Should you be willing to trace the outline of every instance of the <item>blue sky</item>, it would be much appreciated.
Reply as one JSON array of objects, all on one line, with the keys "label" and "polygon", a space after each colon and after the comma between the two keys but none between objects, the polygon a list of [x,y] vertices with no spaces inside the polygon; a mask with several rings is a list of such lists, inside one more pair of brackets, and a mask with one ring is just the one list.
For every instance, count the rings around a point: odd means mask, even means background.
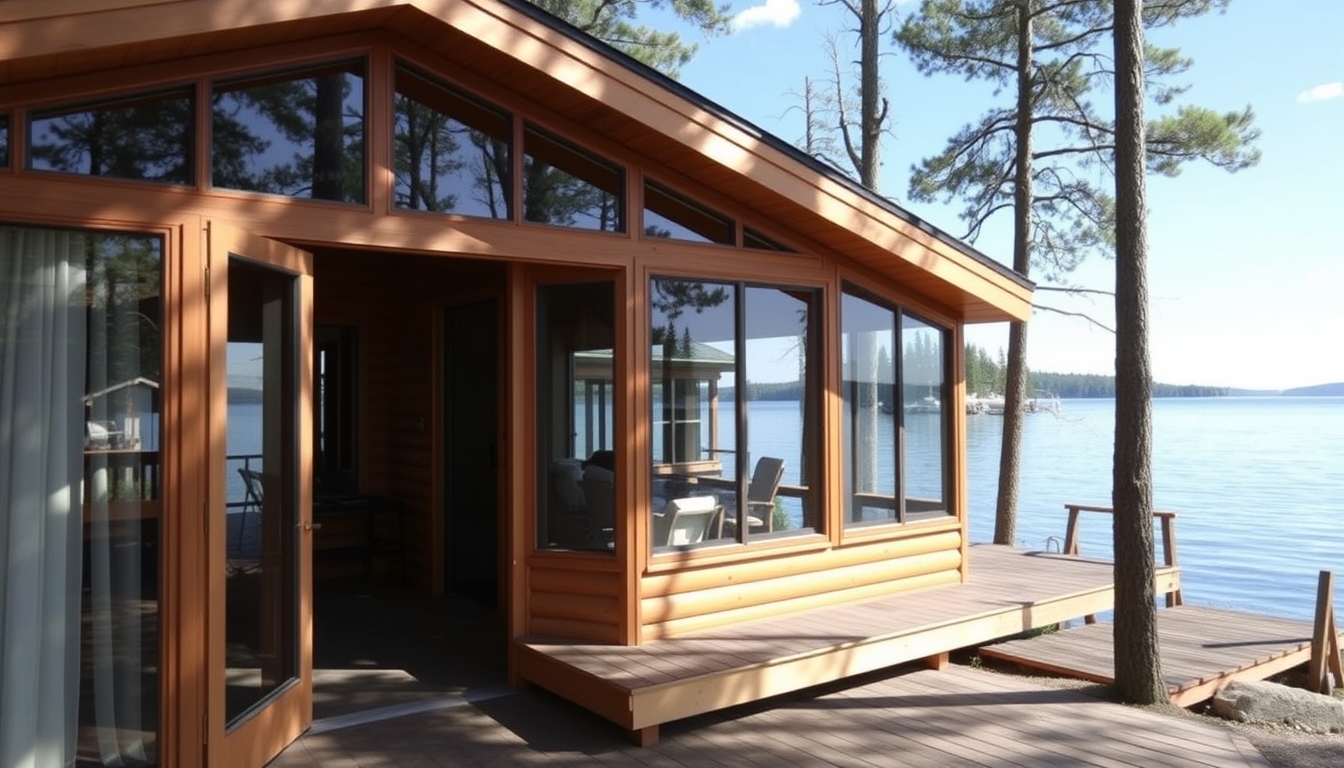
[{"label": "blue sky", "polygon": [[[1227,12],[1184,22],[1152,38],[1154,43],[1178,47],[1196,62],[1183,80],[1192,86],[1181,101],[1227,112],[1253,105],[1261,131],[1261,164],[1236,174],[1194,163],[1176,178],[1150,178],[1148,185],[1150,337],[1154,378],[1167,383],[1279,389],[1344,380],[1344,4],[1335,0],[1297,0],[1291,3],[1234,0]],[[701,45],[697,57],[681,71],[681,82],[731,111],[794,144],[804,135],[799,96],[806,76],[823,79],[829,66],[822,39],[850,24],[843,8],[780,0],[733,0],[741,21],[735,34],[705,40],[692,30],[684,34]],[[911,204],[905,200],[910,166],[943,148],[946,138],[994,104],[989,87],[952,77],[924,78],[887,38],[882,75],[894,118],[893,135],[885,142],[880,192],[953,235],[965,232],[955,206]],[[1082,321],[1038,310],[1030,330],[1029,365],[1038,371],[1112,373],[1115,337]],[[1108,299],[1072,299],[1038,293],[1038,303],[1092,314],[1112,325],[1113,309]],[[1110,290],[1114,283],[1114,261],[1092,258],[1070,278],[1075,285]],[[1011,261],[1008,220],[980,237],[976,246],[999,261]],[[970,340],[996,352],[1007,344],[1003,325],[972,327]],[[906,1],[896,5],[901,16],[914,12],[919,3]],[[853,37],[841,37],[842,53],[854,50]],[[646,23],[668,26],[661,17],[649,16]]]}]

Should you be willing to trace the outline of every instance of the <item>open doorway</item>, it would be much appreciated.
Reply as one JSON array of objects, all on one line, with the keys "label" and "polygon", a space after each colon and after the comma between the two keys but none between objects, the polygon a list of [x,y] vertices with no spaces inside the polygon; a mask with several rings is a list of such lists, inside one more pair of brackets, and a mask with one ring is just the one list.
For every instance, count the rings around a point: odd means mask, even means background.
[{"label": "open doorway", "polygon": [[444,593],[474,602],[480,607],[494,612],[498,605],[499,531],[498,498],[498,308],[493,300],[450,308],[444,313],[443,354],[443,441]]},{"label": "open doorway", "polygon": [[323,526],[314,539],[314,714],[316,726],[360,722],[442,704],[473,690],[503,685],[506,678],[505,638],[495,598],[498,539],[498,310],[505,272],[501,264],[426,257],[330,251],[317,253],[315,283],[314,488],[314,519]]}]

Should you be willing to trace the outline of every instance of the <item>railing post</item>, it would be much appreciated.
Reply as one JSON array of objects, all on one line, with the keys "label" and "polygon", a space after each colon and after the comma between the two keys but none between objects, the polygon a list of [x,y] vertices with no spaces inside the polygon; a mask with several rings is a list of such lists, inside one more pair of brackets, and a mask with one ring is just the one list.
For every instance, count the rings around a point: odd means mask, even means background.
[{"label": "railing post", "polygon": [[1338,628],[1335,619],[1333,607],[1333,572],[1321,571],[1319,575],[1316,611],[1313,632],[1307,684],[1310,691],[1330,695],[1335,685],[1344,685],[1344,664],[1341,660]]}]

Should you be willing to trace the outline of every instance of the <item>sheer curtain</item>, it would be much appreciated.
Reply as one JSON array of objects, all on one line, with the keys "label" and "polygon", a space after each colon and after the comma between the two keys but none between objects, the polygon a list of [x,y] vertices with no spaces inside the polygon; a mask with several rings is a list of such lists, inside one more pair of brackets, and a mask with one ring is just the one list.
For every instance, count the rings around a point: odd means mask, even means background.
[{"label": "sheer curtain", "polygon": [[78,719],[81,558],[80,491],[84,427],[83,400],[85,381],[85,273],[83,237],[74,233],[0,226],[0,444],[6,448],[0,463],[0,713],[0,765],[16,768],[44,768],[73,764]]},{"label": "sheer curtain", "polygon": [[132,392],[138,382],[158,380],[158,334],[142,332],[147,323],[156,329],[159,264],[156,238],[0,225],[0,447],[0,642],[0,765],[4,768],[52,768],[92,762],[107,766],[152,765],[157,717],[157,687],[141,683],[157,669],[157,599],[153,551],[144,537],[158,522],[145,511],[157,492],[139,444],[139,419],[132,420]]}]

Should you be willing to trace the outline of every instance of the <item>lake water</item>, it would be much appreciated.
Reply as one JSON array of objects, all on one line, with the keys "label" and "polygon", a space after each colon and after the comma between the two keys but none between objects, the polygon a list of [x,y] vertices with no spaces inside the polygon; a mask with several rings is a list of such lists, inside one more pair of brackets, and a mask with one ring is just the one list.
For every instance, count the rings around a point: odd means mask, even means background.
[{"label": "lake water", "polygon": [[[1164,398],[1153,402],[1153,476],[1155,508],[1177,511],[1176,538],[1186,602],[1311,620],[1319,570],[1332,570],[1337,576],[1337,615],[1344,611],[1344,476],[1344,398],[1298,397]],[[1060,414],[1029,414],[1024,425],[1017,537],[1021,545],[1039,549],[1062,541],[1066,522],[1064,503],[1110,506],[1115,403],[1109,400],[1063,400]],[[972,541],[992,541],[1002,418],[982,414],[968,418],[968,474]],[[1084,513],[1081,544],[1083,554],[1111,557],[1109,517]]]},{"label": "lake water", "polygon": [[[1337,573],[1337,614],[1344,619],[1344,398],[1265,397],[1261,398],[1162,398],[1153,402],[1154,440],[1153,474],[1155,507],[1177,512],[1176,533],[1186,602],[1311,620],[1319,570]],[[1024,423],[1017,538],[1023,548],[1058,548],[1065,532],[1065,503],[1109,506],[1114,423],[1113,400],[1063,400],[1060,414],[1029,414]],[[992,541],[1002,420],[998,415],[968,416],[968,474],[972,542]],[[752,402],[749,417],[758,451],[781,456],[797,456],[801,426],[796,404]],[[258,405],[230,406],[229,453],[255,453],[260,431]],[[1110,517],[1085,513],[1080,536],[1082,554],[1110,558]],[[721,445],[732,445],[730,412],[723,413]],[[230,467],[230,498],[241,499],[243,488]],[[786,464],[786,483],[797,483],[796,468]],[[908,431],[933,420],[911,418]]]}]

